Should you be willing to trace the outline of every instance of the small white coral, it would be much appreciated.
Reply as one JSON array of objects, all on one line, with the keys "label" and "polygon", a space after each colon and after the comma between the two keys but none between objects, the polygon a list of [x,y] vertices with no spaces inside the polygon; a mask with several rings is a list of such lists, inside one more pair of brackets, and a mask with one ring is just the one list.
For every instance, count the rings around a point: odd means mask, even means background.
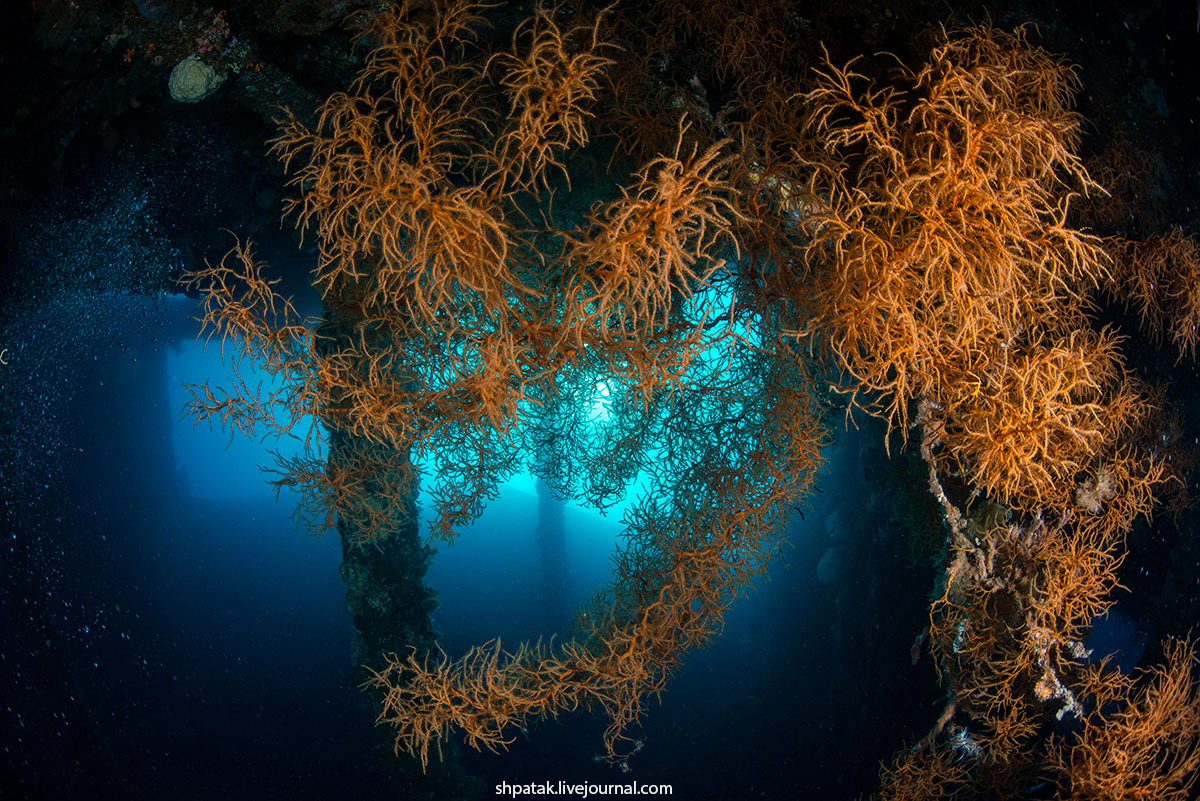
[{"label": "small white coral", "polygon": [[210,66],[195,56],[189,56],[177,64],[170,73],[168,84],[171,97],[178,102],[194,103],[199,102],[212,95],[224,80],[224,76],[219,74]]},{"label": "small white coral", "polygon": [[1094,478],[1089,478],[1077,485],[1075,496],[1077,506],[1092,514],[1100,514],[1102,510],[1102,504],[1113,497],[1116,493],[1116,479],[1109,467],[1102,467]]}]

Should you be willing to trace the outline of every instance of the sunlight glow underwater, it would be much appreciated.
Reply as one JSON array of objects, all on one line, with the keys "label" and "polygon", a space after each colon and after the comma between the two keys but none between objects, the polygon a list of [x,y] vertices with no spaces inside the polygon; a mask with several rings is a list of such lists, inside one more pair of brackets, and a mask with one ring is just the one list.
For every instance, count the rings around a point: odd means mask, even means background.
[{"label": "sunlight glow underwater", "polygon": [[[285,459],[300,455],[303,443],[296,438],[252,440],[216,425],[196,424],[188,417],[179,417],[171,426],[172,449],[191,496],[214,501],[272,497],[273,492],[264,469],[274,465],[273,450]],[[231,387],[237,385],[229,351],[223,355],[219,342],[198,340],[177,343],[167,355],[168,402],[170,410],[181,415],[189,394],[182,384],[192,384]],[[564,505],[576,519],[601,519],[605,522],[591,529],[602,532],[609,548],[624,513],[649,486],[645,474],[640,474],[629,484],[623,497],[602,511],[568,500]],[[685,315],[692,319],[713,318],[727,313],[736,301],[733,291],[722,285],[710,285],[694,293],[685,304]],[[536,494],[535,476],[527,469],[500,483],[498,503],[535,503]],[[609,380],[598,376],[592,383],[588,421],[600,427],[609,421],[616,389]],[[265,395],[281,388],[283,381],[243,360],[237,367],[248,386],[257,387]],[[737,343],[719,343],[701,358],[702,362],[725,358]],[[200,302],[178,296],[170,300],[189,305],[179,313],[200,315]],[[286,489],[279,494],[279,502],[293,507],[300,501],[297,493]],[[757,345],[757,337],[752,327],[741,335],[743,344]],[[429,519],[421,513],[422,533],[429,534]],[[418,507],[424,510],[425,491],[418,493]]]}]

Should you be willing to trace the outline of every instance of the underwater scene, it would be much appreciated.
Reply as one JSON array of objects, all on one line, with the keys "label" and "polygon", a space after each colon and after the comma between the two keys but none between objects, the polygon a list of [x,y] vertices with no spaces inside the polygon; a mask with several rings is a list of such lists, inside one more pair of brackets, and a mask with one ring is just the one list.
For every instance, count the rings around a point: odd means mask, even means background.
[{"label": "underwater scene", "polygon": [[25,0],[5,4],[0,42],[0,411],[0,799],[392,799],[583,798],[1181,801],[1200,799],[1200,540],[1196,528],[1200,376],[1200,4],[714,0],[474,2],[470,0]]}]

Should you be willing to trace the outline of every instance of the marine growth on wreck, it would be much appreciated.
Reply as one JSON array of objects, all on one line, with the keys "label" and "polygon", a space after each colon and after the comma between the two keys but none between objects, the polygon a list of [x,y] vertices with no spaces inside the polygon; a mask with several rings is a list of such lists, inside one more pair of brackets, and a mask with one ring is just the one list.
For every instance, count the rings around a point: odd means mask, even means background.
[{"label": "marine growth on wreck", "polygon": [[[1187,195],[1197,176],[1172,173],[1170,156],[1198,138],[1187,106],[1156,126],[1119,105],[1123,96],[1164,112],[1162,88],[1113,67],[1091,78],[1104,21],[1037,20],[1003,4],[946,19],[923,7],[811,8],[791,1],[507,4],[407,1],[397,4],[271,4],[194,14],[179,3],[130,3],[109,52],[162,79],[159,100],[177,114],[206,114],[235,98],[271,139],[240,157],[273,172],[240,220],[219,215],[202,247],[159,260],[159,275],[19,281],[3,309],[5,403],[35,359],[28,309],[65,297],[67,284],[130,299],[171,296],[195,308],[192,330],[222,362],[218,375],[182,377],[184,425],[268,446],[262,480],[295,517],[305,547],[336,546],[348,613],[340,665],[311,696],[337,691],[361,742],[388,746],[330,760],[329,772],[370,762],[372,789],[405,798],[482,798],[538,783],[674,787],[681,796],[1192,800],[1200,773],[1200,671],[1194,635],[1200,553],[1192,526],[1200,251]],[[63,585],[35,578],[67,530],[37,463],[8,471],[14,564],[9,570],[14,684],[30,698],[58,697],[29,676],[67,640],[43,639]],[[601,527],[620,529],[587,570],[608,559],[609,574],[573,613],[572,549]],[[507,493],[521,481],[536,489],[538,566],[516,567],[520,530]],[[58,781],[16,744],[6,757],[29,775],[13,785],[18,798],[83,779],[100,756]],[[477,535],[502,555],[443,572],[435,594],[429,573]],[[6,464],[31,451],[35,403],[13,414]],[[513,623],[483,587],[538,599],[539,614]],[[11,223],[12,264],[34,263],[38,238]],[[79,24],[50,2],[38,28],[47,37]],[[91,723],[107,744],[140,716]],[[123,785],[142,798],[147,770],[134,767]],[[304,647],[276,670],[304,673]],[[178,347],[133,336],[147,354]],[[273,233],[258,220],[279,213],[287,230]],[[20,701],[14,714],[25,727],[35,703]],[[123,390],[94,390],[98,409]],[[146,711],[143,730],[171,725]],[[78,685],[104,696],[100,675]],[[284,56],[289,35],[307,49]]]}]

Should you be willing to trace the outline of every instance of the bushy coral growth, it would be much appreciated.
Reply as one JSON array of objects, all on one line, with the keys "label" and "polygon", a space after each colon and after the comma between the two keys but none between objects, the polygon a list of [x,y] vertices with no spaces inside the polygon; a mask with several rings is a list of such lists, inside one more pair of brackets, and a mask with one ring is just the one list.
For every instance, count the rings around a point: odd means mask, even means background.
[{"label": "bushy coral growth", "polygon": [[[370,680],[397,746],[425,763],[451,738],[498,750],[530,722],[580,708],[607,714],[606,755],[616,763],[641,747],[632,732],[647,696],[660,693],[685,653],[719,633],[724,612],[774,555],[784,514],[809,491],[825,439],[826,387],[887,422],[890,440],[919,447],[931,492],[945,513],[945,571],[923,635],[949,697],[930,734],[883,772],[883,798],[1012,797],[1047,775],[1071,798],[1090,798],[1142,784],[1181,799],[1196,761],[1194,658],[1181,646],[1168,647],[1167,665],[1137,685],[1094,663],[1083,642],[1094,620],[1110,608],[1128,531],[1165,479],[1158,437],[1160,391],[1143,385],[1123,363],[1120,334],[1094,324],[1092,298],[1101,285],[1141,301],[1152,331],[1192,296],[1162,275],[1194,256],[1180,237],[1151,245],[1106,243],[1068,224],[1073,193],[1098,191],[1076,156],[1082,120],[1070,108],[1078,80],[1070,67],[1029,43],[1029,32],[976,27],[942,37],[920,70],[899,69],[888,85],[827,61],[802,94],[763,52],[786,52],[787,44],[767,36],[761,53],[697,26],[722,3],[662,3],[662,19],[700,41],[728,86],[729,105],[714,115],[700,91],[655,95],[648,55],[607,45],[607,32],[632,30],[617,9],[595,14],[539,6],[500,52],[488,52],[485,5],[459,2],[418,13],[412,2],[360,18],[360,42],[370,49],[358,80],[326,101],[312,129],[288,114],[273,146],[293,177],[292,214],[319,246],[314,282],[324,295],[325,319],[300,321],[245,247],[187,279],[207,295],[205,329],[287,381],[277,395],[194,387],[193,414],[251,433],[304,436],[309,452],[281,464],[275,484],[303,490],[302,516],[317,533],[344,522],[361,545],[382,540],[407,521],[419,473],[427,482],[435,535],[447,540],[477,517],[505,478],[529,466],[561,495],[604,508],[642,472],[651,486],[629,513],[613,579],[580,614],[570,639],[506,650],[492,643],[458,658],[422,653],[383,655]],[[771,27],[778,4],[736,8],[752,25]],[[602,424],[589,418],[597,387],[604,385],[612,406]],[[1184,349],[1194,348],[1194,323],[1176,323],[1171,334]],[[317,454],[326,429],[341,435],[326,468]],[[594,196],[571,200],[583,170],[592,170]],[[1080,728],[1073,738],[1046,737],[1055,719]]]},{"label": "bushy coral growth", "polygon": [[1172,641],[1165,644],[1165,664],[1149,669],[1136,679],[1097,675],[1099,699],[1117,707],[1113,710],[1103,703],[1086,720],[1078,740],[1057,752],[1057,767],[1063,776],[1061,797],[1067,801],[1154,799],[1164,801],[1185,801],[1192,798],[1200,775],[1200,665],[1193,641]]},{"label": "bushy coral growth", "polygon": [[[609,64],[598,36],[602,16],[563,30],[554,11],[544,8],[514,32],[512,49],[490,58],[474,49],[483,6],[457,3],[421,20],[406,7],[367,16],[360,36],[374,45],[353,88],[328,99],[313,130],[288,115],[274,148],[296,177],[292,213],[318,240],[315,282],[325,295],[326,320],[295,322],[290,304],[272,294],[247,248],[188,279],[208,295],[207,329],[290,381],[285,394],[266,399],[202,392],[193,410],[200,419],[219,417],[243,427],[304,418],[348,435],[323,470],[317,449],[279,464],[275,486],[301,489],[303,519],[317,534],[339,523],[362,545],[381,540],[406,522],[416,477],[409,460],[429,476],[434,535],[447,539],[477,518],[501,481],[530,464],[559,492],[602,506],[620,496],[640,470],[654,487],[631,512],[613,583],[581,614],[574,638],[554,645],[474,650],[459,660],[433,660],[426,654],[389,655],[370,683],[384,700],[380,719],[397,727],[396,745],[422,759],[456,731],[474,745],[500,748],[518,725],[580,707],[603,709],[613,720],[604,740],[611,759],[635,749],[626,731],[641,715],[643,697],[660,691],[684,653],[719,632],[722,614],[774,554],[785,510],[799,502],[811,484],[824,438],[821,404],[803,362],[749,345],[779,338],[722,297],[741,219],[726,141],[688,139],[692,125],[678,117],[674,148],[627,172],[625,186],[561,223],[549,197],[571,184],[564,154],[585,144],[598,72]],[[611,387],[610,421],[600,426],[587,419],[592,387]]]},{"label": "bushy coral growth", "polygon": [[807,131],[825,147],[803,164],[814,172],[817,193],[800,211],[811,237],[794,294],[807,313],[800,334],[816,336],[892,426],[906,435],[912,399],[925,399],[939,418],[946,446],[938,458],[1002,501],[1024,507],[1062,506],[1078,472],[1097,468],[1139,404],[1142,392],[1124,371],[1112,331],[1094,332],[1087,324],[1088,297],[1106,274],[1107,259],[1099,240],[1066,225],[1070,186],[1094,190],[1074,153],[1080,121],[1068,106],[1076,81],[1070,68],[1028,45],[1025,36],[976,27],[934,50],[926,67],[897,87],[872,88],[850,68],[827,65],[805,100],[812,112]]},{"label": "bushy coral growth", "polygon": [[[853,378],[847,389],[907,439],[910,420],[918,430],[933,493],[947,513],[949,561],[943,587],[931,608],[929,644],[950,696],[943,717],[922,745],[884,774],[884,798],[940,797],[974,785],[1006,796],[1029,784],[1056,751],[1040,734],[1045,717],[1087,720],[1083,744],[1107,726],[1086,713],[1096,702],[1084,640],[1094,620],[1109,609],[1125,551],[1124,534],[1138,516],[1150,514],[1155,489],[1163,480],[1163,460],[1148,447],[1157,418],[1154,393],[1125,368],[1115,331],[1091,326],[1092,294],[1114,282],[1102,241],[1067,225],[1070,191],[1096,191],[1075,155],[1080,121],[1069,108],[1076,81],[1070,68],[1028,44],[1025,34],[974,27],[934,49],[926,66],[894,86],[874,87],[850,68],[827,65],[804,98],[812,110],[807,129],[823,146],[800,163],[817,175],[797,213],[809,237],[792,297],[802,310],[796,336],[810,338]],[[1144,265],[1117,273],[1161,326],[1163,298],[1183,298],[1184,291],[1148,289],[1165,270]],[[940,476],[954,477],[973,491],[959,503],[952,502]],[[1197,712],[1195,697],[1174,698],[1185,717]],[[1177,236],[1171,252],[1187,259]],[[1133,768],[1115,772],[1133,783]],[[1131,254],[1149,245],[1122,245]]]},{"label": "bushy coral growth", "polygon": [[496,749],[510,742],[515,729],[536,720],[579,708],[602,709],[611,721],[604,738],[608,755],[618,759],[638,747],[626,730],[638,720],[646,694],[659,694],[685,652],[706,643],[720,631],[723,613],[767,563],[778,543],[773,535],[787,508],[806,492],[823,439],[822,424],[798,376],[776,375],[763,384],[745,412],[731,419],[711,397],[703,399],[705,412],[683,420],[658,420],[654,438],[669,434],[678,450],[662,464],[656,493],[648,493],[628,516],[626,542],[618,554],[614,581],[580,614],[575,637],[564,643],[521,647],[508,654],[497,644],[474,650],[458,660],[432,660],[426,655],[392,656],[370,683],[386,693],[381,719],[398,728],[397,745],[425,760],[455,730],[461,730],[470,744]]},{"label": "bushy coral growth", "polygon": [[1174,229],[1167,234],[1144,241],[1136,241],[1119,238],[1108,239],[1106,243],[1113,255],[1113,269],[1105,287],[1113,296],[1120,299],[1132,310],[1136,310],[1143,329],[1155,343],[1161,344],[1164,339],[1169,339],[1181,358],[1194,358],[1200,331],[1200,247],[1194,237],[1186,236],[1180,229]]}]

